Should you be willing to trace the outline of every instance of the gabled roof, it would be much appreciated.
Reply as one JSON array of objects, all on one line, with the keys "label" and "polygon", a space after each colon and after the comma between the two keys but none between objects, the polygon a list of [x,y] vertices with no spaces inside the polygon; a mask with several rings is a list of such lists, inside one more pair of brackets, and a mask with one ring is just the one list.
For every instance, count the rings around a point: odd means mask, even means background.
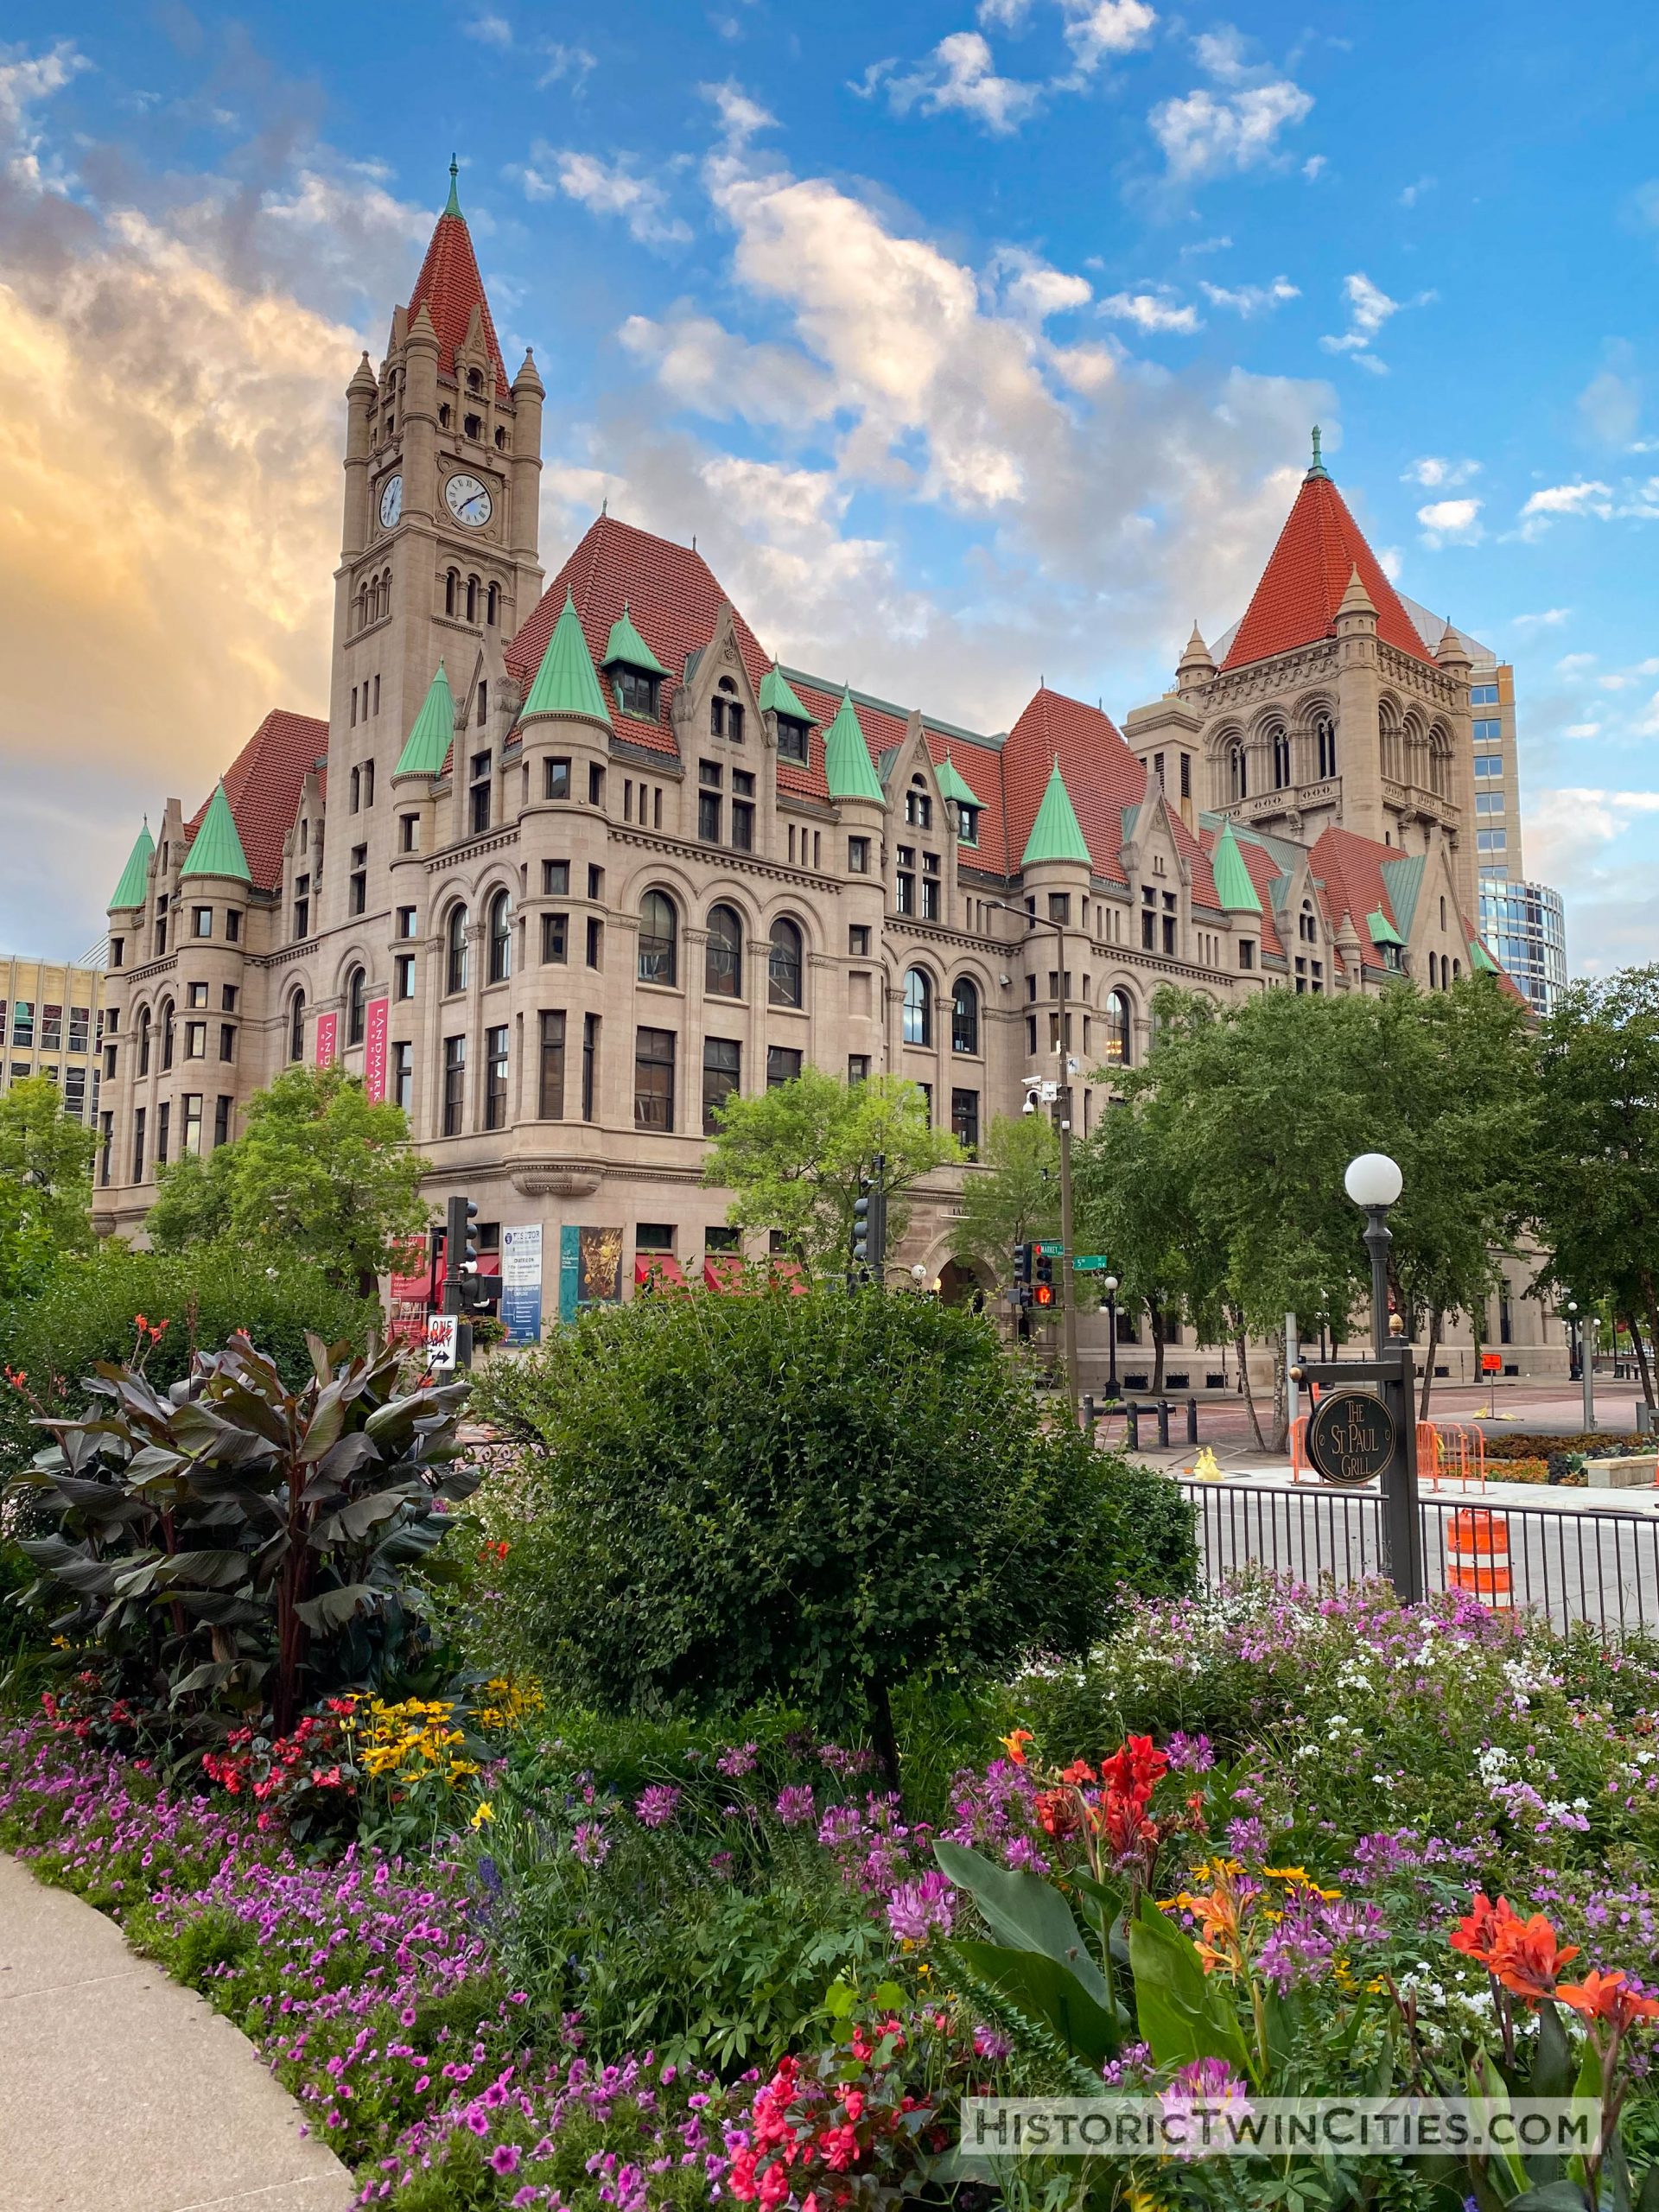
[{"label": "gabled roof", "polygon": [[1387,916],[1380,909],[1372,912],[1366,918],[1370,941],[1375,944],[1403,948],[1407,942]]},{"label": "gabled roof", "polygon": [[1262,912],[1262,901],[1243,857],[1230,821],[1224,823],[1211,855],[1217,904],[1224,911]]},{"label": "gabled roof", "polygon": [[521,709],[523,718],[543,714],[569,714],[608,724],[610,715],[582,627],[569,595],[551,630],[533,682]]},{"label": "gabled roof", "polygon": [[1388,890],[1393,913],[1400,927],[1409,936],[1426,869],[1426,855],[1421,853],[1382,861],[1380,868]]},{"label": "gabled roof", "polygon": [[1057,755],[1021,858],[1021,868],[1046,861],[1077,861],[1091,867],[1091,855],[1065,785]]},{"label": "gabled roof", "polygon": [[798,721],[810,722],[811,717],[775,661],[762,679],[758,696],[758,702],[761,712],[772,712]]},{"label": "gabled roof", "polygon": [[[284,841],[293,824],[305,776],[319,766],[327,744],[327,721],[277,709],[267,715],[225,775],[223,785],[252,884],[262,890],[275,890],[282,882]],[[199,809],[187,827],[194,833],[202,825],[210,801]]]},{"label": "gabled roof", "polygon": [[840,706],[824,735],[824,775],[829,795],[835,799],[858,798],[885,804],[885,795],[849,691],[844,691]]},{"label": "gabled roof", "polygon": [[146,820],[141,829],[109,904],[111,910],[142,907],[147,900],[149,866],[155,851],[155,842]]},{"label": "gabled roof", "polygon": [[601,664],[607,668],[618,664],[650,674],[665,677],[669,673],[645,642],[632,620],[629,607],[626,601],[621,613],[611,626]]},{"label": "gabled roof", "polygon": [[950,754],[948,751],[944,760],[936,768],[936,779],[942,796],[961,804],[979,808],[983,804],[957,768]]},{"label": "gabled roof", "polygon": [[252,884],[248,863],[226,794],[223,781],[215,787],[180,870],[180,877],[223,877]]},{"label": "gabled roof", "polygon": [[440,774],[451,748],[454,730],[454,702],[444,664],[442,658],[393,770],[394,775],[417,773],[435,776]]},{"label": "gabled roof", "polygon": [[1434,658],[1322,465],[1315,465],[1304,480],[1242,622],[1233,634],[1221,667],[1227,671],[1334,636],[1334,618],[1355,569],[1377,613],[1377,634],[1382,640],[1420,660],[1433,664]]},{"label": "gabled roof", "polygon": [[488,357],[496,378],[498,399],[509,391],[508,380],[466,219],[460,212],[452,163],[450,200],[437,221],[407,308],[407,320],[411,325],[424,305],[439,338],[439,373],[453,378],[456,373],[456,351],[467,340],[474,309],[479,313]]}]

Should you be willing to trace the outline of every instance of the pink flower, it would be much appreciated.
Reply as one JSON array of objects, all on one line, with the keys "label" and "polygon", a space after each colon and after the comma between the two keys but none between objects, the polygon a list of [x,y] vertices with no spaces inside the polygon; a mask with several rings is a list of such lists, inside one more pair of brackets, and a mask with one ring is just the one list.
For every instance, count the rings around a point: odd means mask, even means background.
[{"label": "pink flower", "polygon": [[667,1826],[674,1819],[682,1795],[679,1789],[671,1784],[660,1783],[648,1786],[634,1802],[635,1815],[644,1827],[655,1829]]},{"label": "pink flower", "polygon": [[798,1827],[809,1823],[815,1816],[814,1795],[810,1784],[788,1785],[781,1790],[776,1801],[775,1811],[781,1823],[786,1827]]}]

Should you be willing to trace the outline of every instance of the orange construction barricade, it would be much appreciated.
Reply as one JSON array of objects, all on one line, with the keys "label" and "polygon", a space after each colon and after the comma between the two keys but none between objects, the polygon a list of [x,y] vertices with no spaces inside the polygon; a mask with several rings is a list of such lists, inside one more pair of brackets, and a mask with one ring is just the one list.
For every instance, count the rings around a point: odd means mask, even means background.
[{"label": "orange construction barricade", "polygon": [[1512,1605],[1507,1516],[1487,1508],[1461,1509],[1452,1516],[1446,1535],[1447,1587],[1459,1590],[1494,1611],[1510,1611]]}]

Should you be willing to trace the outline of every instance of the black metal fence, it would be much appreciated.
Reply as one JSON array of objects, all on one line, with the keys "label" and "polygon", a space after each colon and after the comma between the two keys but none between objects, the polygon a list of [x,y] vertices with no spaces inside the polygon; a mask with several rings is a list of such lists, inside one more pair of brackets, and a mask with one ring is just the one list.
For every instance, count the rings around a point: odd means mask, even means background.
[{"label": "black metal fence", "polygon": [[[1532,1610],[1560,1627],[1586,1621],[1609,1640],[1641,1629],[1659,1634],[1659,1517],[1615,1510],[1489,1504],[1473,1491],[1426,1496],[1421,1499],[1426,1579],[1430,1591],[1461,1590],[1497,1607]],[[1374,1491],[1346,1492],[1322,1485],[1237,1485],[1184,1479],[1180,1484],[1195,1503],[1201,1574],[1211,1586],[1254,1564],[1310,1585],[1326,1576],[1344,1586],[1381,1574],[1380,1498]]]}]

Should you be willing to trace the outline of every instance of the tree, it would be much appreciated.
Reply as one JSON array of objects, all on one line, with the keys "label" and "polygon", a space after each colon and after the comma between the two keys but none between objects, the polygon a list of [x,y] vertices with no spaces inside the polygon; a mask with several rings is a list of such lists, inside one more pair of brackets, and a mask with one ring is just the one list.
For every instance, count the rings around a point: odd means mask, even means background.
[{"label": "tree", "polygon": [[147,1217],[146,1228],[158,1249],[171,1251],[225,1237],[265,1242],[315,1263],[332,1281],[369,1294],[404,1247],[423,1232],[430,1213],[419,1189],[431,1163],[409,1149],[407,1118],[397,1104],[369,1103],[360,1081],[334,1068],[289,1070],[251,1101],[246,1134],[202,1159],[189,1154],[162,1172],[159,1198]]},{"label": "tree", "polygon": [[850,1243],[854,1205],[879,1158],[884,1162],[879,1186],[888,1201],[888,1248],[901,1238],[907,1214],[899,1201],[925,1174],[963,1160],[962,1148],[949,1133],[932,1128],[926,1099],[918,1085],[897,1076],[879,1076],[850,1085],[810,1066],[798,1077],[752,1097],[732,1095],[723,1106],[702,1176],[705,1185],[732,1190],[728,1222],[746,1230],[779,1230],[791,1247],[822,1272],[844,1265]]},{"label": "tree", "polygon": [[995,1280],[1005,1280],[1011,1272],[1013,1249],[1024,1243],[1058,1236],[1059,1221],[1058,1144],[1051,1117],[1045,1109],[1027,1115],[993,1117],[981,1149],[982,1168],[964,1177],[961,1211],[952,1228],[952,1249],[957,1259],[987,1270]]},{"label": "tree", "polygon": [[[1623,970],[1605,981],[1571,984],[1541,1028],[1533,1212],[1552,1256],[1544,1279],[1564,1297],[1570,1294],[1584,1306],[1606,1298],[1618,1317],[1643,1323],[1650,1346],[1659,1341],[1659,965]],[[1650,1403],[1654,1392],[1643,1353],[1644,1386]]]},{"label": "tree", "polygon": [[1026,1378],[983,1316],[874,1287],[735,1297],[699,1293],[588,1312],[541,1351],[484,1370],[476,1404],[524,1448],[512,1488],[512,1540],[490,1620],[502,1657],[603,1712],[739,1709],[768,1699],[804,1708],[825,1728],[866,1726],[893,1771],[891,1694],[906,1680],[1002,1679],[1023,1653],[1082,1653],[1108,1625],[1123,1586],[1149,1594],[1188,1587],[1193,1566],[1192,1507],[1167,1479],[1098,1451],[1074,1428],[1047,1427]]},{"label": "tree", "polygon": [[57,1084],[45,1075],[16,1080],[0,1098],[0,1297],[30,1292],[44,1280],[60,1255],[91,1250],[93,1242],[91,1221],[92,1167],[97,1147],[97,1135],[66,1115]]}]

